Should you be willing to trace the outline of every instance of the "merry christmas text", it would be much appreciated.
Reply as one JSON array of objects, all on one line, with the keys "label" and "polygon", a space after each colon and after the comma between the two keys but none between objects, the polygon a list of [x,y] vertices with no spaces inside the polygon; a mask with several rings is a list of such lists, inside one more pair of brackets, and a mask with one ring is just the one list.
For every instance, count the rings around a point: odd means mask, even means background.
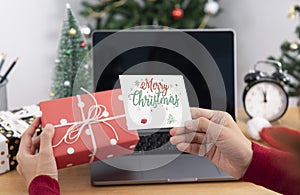
[{"label": "merry christmas text", "polygon": [[152,77],[149,81],[146,77],[145,81],[141,82],[140,88],[144,90],[148,89],[152,92],[156,90],[159,91],[161,91],[162,95],[162,96],[166,96],[169,88],[169,85],[165,84],[162,82],[156,82],[158,81],[154,82]]},{"label": "merry christmas text", "polygon": [[175,93],[175,96],[164,97],[162,91],[158,91],[153,94],[155,95],[143,95],[143,91],[141,90],[135,90],[133,93],[129,94],[129,97],[131,97],[134,106],[140,106],[144,107],[146,106],[156,108],[158,104],[171,105],[178,107],[179,105],[179,98]]}]

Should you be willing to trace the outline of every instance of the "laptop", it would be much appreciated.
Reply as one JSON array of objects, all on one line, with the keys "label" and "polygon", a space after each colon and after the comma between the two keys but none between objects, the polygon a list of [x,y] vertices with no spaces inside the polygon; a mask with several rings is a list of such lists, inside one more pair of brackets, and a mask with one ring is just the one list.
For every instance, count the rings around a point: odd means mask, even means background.
[{"label": "laptop", "polygon": [[[119,75],[183,75],[190,106],[227,111],[235,120],[236,116],[236,83],[235,34],[233,30],[228,29],[196,30],[155,29],[151,30],[98,30],[92,34],[93,57],[94,91],[101,91],[120,88]],[[131,184],[162,183],[218,181],[234,180],[234,178],[228,175],[218,168],[206,158],[196,155],[180,152],[169,142],[170,136],[168,127],[159,129],[150,129],[138,130],[140,140],[133,154],[93,162],[91,166],[91,183],[95,186]]]}]

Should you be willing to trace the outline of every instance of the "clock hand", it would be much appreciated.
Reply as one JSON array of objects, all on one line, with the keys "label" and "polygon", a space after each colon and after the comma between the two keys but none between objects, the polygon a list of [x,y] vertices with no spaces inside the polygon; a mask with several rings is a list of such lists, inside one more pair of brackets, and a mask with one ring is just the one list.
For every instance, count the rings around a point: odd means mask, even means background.
[{"label": "clock hand", "polygon": [[267,94],[265,90],[263,90],[264,102],[265,104],[267,101]]}]

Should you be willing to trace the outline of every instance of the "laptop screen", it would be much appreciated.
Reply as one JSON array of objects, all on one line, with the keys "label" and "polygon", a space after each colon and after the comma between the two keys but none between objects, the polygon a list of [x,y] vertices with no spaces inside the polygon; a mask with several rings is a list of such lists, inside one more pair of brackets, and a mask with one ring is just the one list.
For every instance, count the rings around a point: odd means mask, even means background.
[{"label": "laptop screen", "polygon": [[177,30],[127,30],[123,31],[105,30],[102,30],[93,32],[92,43],[93,47],[94,91],[101,91],[120,88],[119,75],[183,75],[184,80],[186,87],[189,103],[191,107],[199,107],[227,111],[235,119],[235,53],[235,36],[232,30],[185,30],[181,31]]}]

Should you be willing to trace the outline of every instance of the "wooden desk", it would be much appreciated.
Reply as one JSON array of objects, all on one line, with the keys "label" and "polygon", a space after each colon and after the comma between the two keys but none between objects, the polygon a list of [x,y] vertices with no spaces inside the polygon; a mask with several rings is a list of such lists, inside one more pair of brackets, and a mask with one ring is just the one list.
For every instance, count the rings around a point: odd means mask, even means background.
[{"label": "wooden desk", "polygon": [[[145,195],[150,194],[162,194],[166,195],[170,194],[174,195],[181,194],[241,194],[245,195],[252,194],[254,195],[259,194],[278,194],[262,187],[251,183],[234,181],[236,182],[211,182],[199,183],[177,184],[141,185],[123,186],[101,187],[92,187],[90,184],[90,166],[86,164],[80,166],[64,169],[59,171],[59,180],[62,194],[97,194],[101,195],[120,194],[128,194],[132,195],[141,194]],[[27,194],[25,185],[23,180],[16,171],[12,171],[2,175],[0,175],[0,194]],[[289,108],[285,116],[273,125],[282,125],[291,127],[300,130],[300,108]],[[238,124],[245,133],[245,124],[248,118],[242,110],[238,110]]]}]

